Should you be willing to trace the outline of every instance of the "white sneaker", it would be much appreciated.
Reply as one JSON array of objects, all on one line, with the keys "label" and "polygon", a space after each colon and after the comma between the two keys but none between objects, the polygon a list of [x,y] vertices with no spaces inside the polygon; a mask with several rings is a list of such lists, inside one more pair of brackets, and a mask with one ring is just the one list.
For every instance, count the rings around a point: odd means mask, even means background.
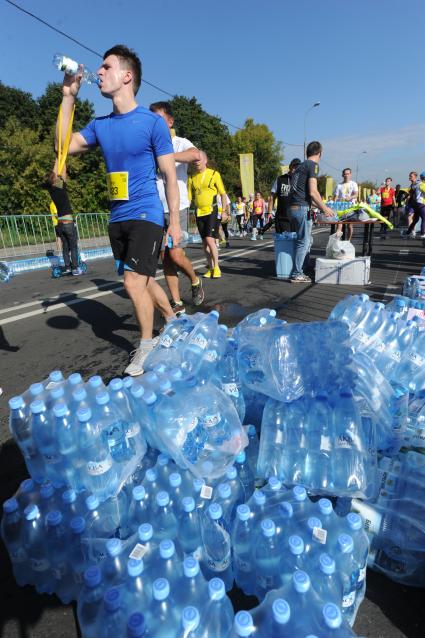
[{"label": "white sneaker", "polygon": [[129,364],[124,371],[124,374],[131,376],[138,376],[144,373],[143,364],[148,355],[154,348],[157,344],[159,340],[159,337],[156,337],[151,340],[146,340],[146,344],[142,343],[139,347],[130,354],[131,360]]}]

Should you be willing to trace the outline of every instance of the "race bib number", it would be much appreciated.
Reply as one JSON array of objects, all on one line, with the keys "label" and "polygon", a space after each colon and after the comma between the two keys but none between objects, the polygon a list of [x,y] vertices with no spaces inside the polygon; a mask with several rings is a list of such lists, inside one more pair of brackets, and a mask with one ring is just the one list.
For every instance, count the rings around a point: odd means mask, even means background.
[{"label": "race bib number", "polygon": [[115,172],[107,173],[107,181],[108,197],[110,201],[129,201],[128,182],[128,171],[124,172]]}]

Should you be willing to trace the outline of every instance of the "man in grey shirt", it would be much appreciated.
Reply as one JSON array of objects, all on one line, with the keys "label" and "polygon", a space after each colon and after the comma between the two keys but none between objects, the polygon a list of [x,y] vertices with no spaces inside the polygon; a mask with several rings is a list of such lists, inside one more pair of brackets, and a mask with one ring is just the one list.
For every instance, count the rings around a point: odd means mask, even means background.
[{"label": "man in grey shirt", "polygon": [[319,142],[314,141],[308,144],[306,153],[307,159],[298,166],[291,179],[291,187],[288,200],[288,218],[290,223],[291,231],[297,233],[296,251],[293,268],[290,279],[294,283],[310,283],[312,279],[303,273],[303,265],[310,246],[311,240],[312,221],[310,217],[310,208],[312,204],[318,208],[328,217],[333,217],[333,211],[324,204],[317,188],[317,180],[319,172],[319,162],[323,148]]}]

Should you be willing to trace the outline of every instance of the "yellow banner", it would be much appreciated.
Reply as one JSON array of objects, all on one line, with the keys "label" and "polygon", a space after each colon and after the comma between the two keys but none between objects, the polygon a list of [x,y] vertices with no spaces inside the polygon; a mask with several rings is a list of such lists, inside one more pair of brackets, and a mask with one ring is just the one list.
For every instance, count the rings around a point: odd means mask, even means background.
[{"label": "yellow banner", "polygon": [[333,178],[331,177],[327,177],[326,180],[326,189],[325,193],[326,199],[333,195],[334,188],[333,183]]},{"label": "yellow banner", "polygon": [[240,160],[240,175],[242,190],[243,197],[248,198],[250,194],[255,192],[254,189],[254,157],[252,153],[247,153],[243,154],[239,154]]}]

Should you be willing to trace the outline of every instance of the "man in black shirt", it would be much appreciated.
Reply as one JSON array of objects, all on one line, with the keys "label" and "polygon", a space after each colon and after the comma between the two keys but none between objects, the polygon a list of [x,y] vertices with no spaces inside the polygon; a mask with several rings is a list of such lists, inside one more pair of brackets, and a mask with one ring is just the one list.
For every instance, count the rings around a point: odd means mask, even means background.
[{"label": "man in black shirt", "polygon": [[82,272],[78,264],[78,252],[77,233],[72,210],[68,195],[66,183],[64,177],[60,176],[59,177],[54,170],[46,175],[44,186],[49,193],[52,200],[56,207],[58,216],[57,233],[62,242],[62,251],[65,268],[64,273],[67,274],[80,275]]},{"label": "man in black shirt", "polygon": [[275,218],[270,220],[259,232],[262,235],[275,224],[276,233],[282,233],[285,231],[290,231],[290,225],[287,213],[287,205],[290,189],[290,185],[291,177],[297,167],[301,164],[301,159],[295,158],[289,163],[289,171],[276,179],[271,189],[271,193],[268,202],[268,213],[272,212],[275,199],[277,200],[277,206]]},{"label": "man in black shirt", "polygon": [[297,233],[296,251],[293,268],[291,275],[291,281],[295,283],[308,283],[312,280],[302,270],[305,258],[310,248],[312,224],[310,209],[312,204],[328,216],[333,218],[334,212],[324,204],[317,188],[317,180],[319,172],[318,162],[321,157],[322,147],[319,142],[315,141],[308,144],[306,153],[307,159],[298,166],[291,177],[291,186],[287,204],[288,215],[291,231]]}]

